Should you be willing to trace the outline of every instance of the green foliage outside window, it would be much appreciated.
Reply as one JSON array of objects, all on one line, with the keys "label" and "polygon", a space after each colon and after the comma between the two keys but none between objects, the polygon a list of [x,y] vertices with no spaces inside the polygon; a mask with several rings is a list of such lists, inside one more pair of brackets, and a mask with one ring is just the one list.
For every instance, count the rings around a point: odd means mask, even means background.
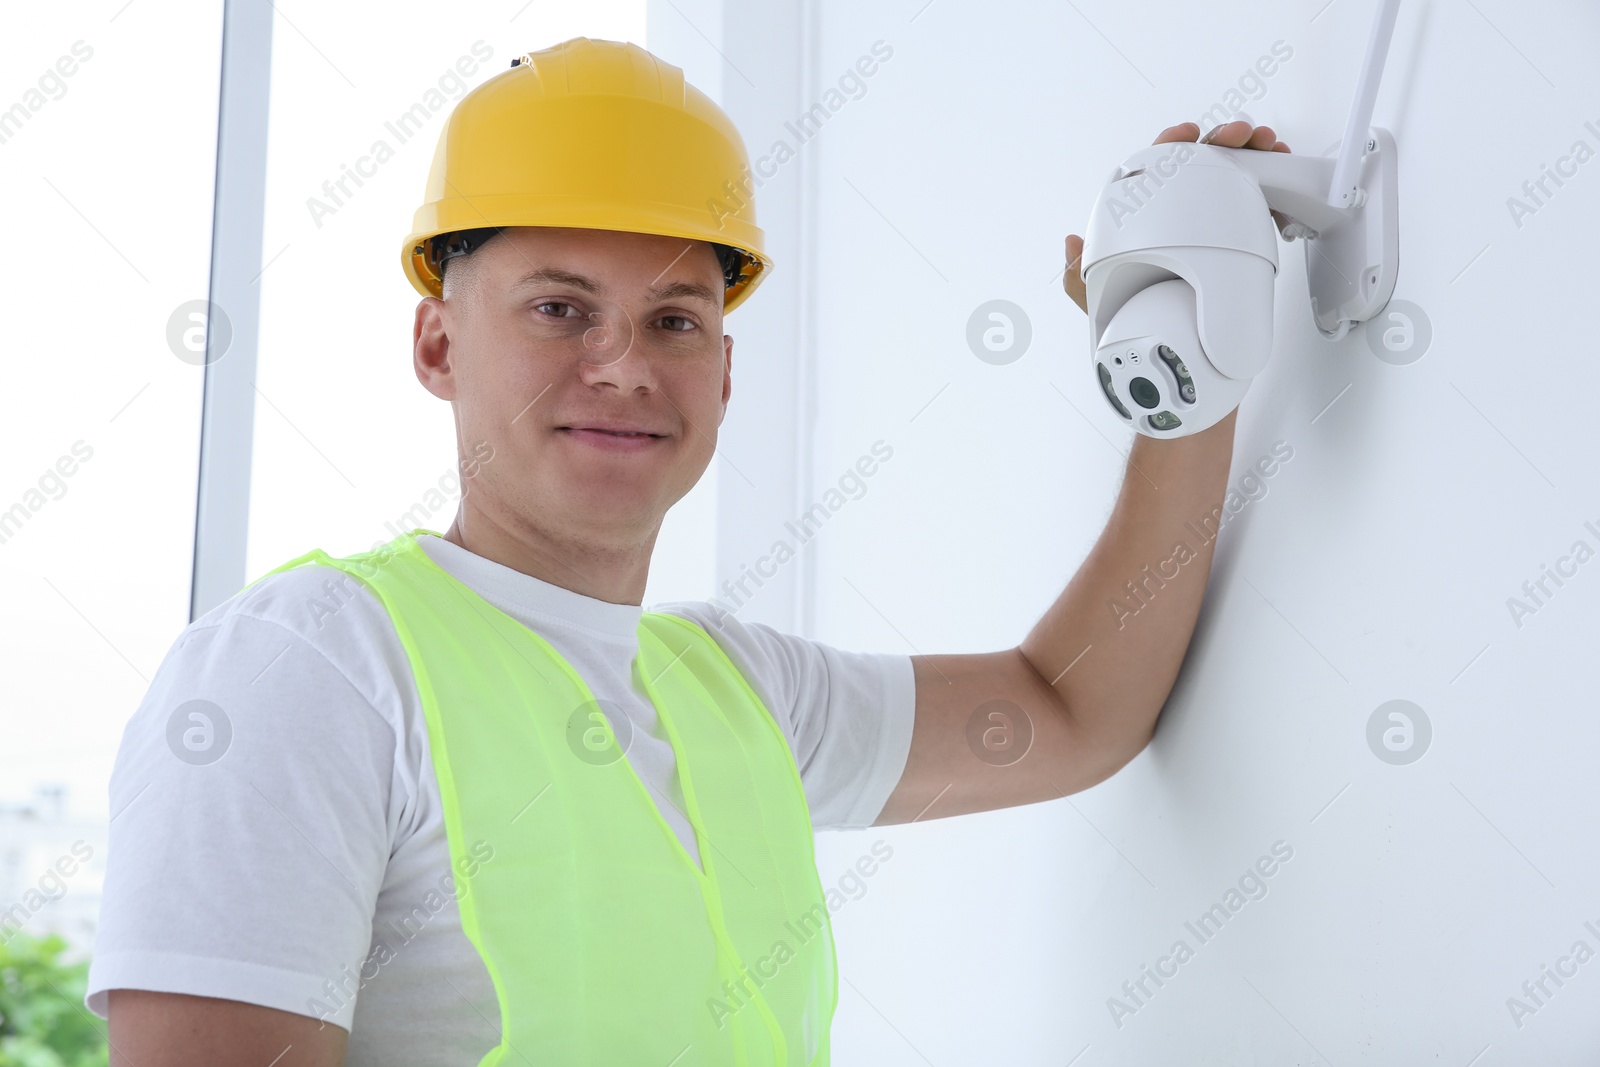
[{"label": "green foliage outside window", "polygon": [[0,928],[0,1067],[108,1067],[108,1048],[101,1021],[82,1004],[87,982],[88,961],[65,965],[58,958],[68,945],[59,935],[36,937],[17,930]]}]

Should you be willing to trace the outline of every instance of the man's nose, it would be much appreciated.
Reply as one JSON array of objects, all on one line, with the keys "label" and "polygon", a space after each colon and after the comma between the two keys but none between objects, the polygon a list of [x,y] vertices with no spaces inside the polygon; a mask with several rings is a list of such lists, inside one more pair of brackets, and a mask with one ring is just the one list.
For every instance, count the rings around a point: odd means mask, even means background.
[{"label": "man's nose", "polygon": [[577,344],[581,374],[592,383],[609,380],[620,387],[627,389],[651,381],[648,355],[642,350],[639,329],[632,317],[619,307],[609,306],[589,313],[589,321],[578,337]]}]

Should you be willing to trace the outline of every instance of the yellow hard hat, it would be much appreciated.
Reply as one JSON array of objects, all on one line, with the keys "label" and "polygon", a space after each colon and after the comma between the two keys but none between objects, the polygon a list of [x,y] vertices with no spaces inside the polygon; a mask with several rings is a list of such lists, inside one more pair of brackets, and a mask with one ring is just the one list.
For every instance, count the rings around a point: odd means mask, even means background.
[{"label": "yellow hard hat", "polygon": [[578,227],[656,234],[714,243],[725,272],[724,314],[736,308],[772,269],[755,216],[747,151],[735,126],[717,104],[685,80],[681,70],[632,43],[578,37],[521,57],[458,101],[442,128],[421,205],[402,249],[402,267],[419,294],[442,296],[441,258],[466,252],[504,226]]}]

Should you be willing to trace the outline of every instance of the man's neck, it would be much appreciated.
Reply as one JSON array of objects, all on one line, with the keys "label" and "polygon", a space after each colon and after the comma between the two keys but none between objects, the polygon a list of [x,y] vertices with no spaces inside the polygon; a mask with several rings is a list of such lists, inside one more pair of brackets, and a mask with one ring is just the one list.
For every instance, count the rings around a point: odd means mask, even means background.
[{"label": "man's neck", "polygon": [[511,530],[478,511],[468,512],[463,506],[443,536],[447,540],[475,554],[557,586],[609,603],[641,605],[655,536],[654,530],[647,543],[621,550],[604,550],[592,545],[561,543],[523,525]]}]

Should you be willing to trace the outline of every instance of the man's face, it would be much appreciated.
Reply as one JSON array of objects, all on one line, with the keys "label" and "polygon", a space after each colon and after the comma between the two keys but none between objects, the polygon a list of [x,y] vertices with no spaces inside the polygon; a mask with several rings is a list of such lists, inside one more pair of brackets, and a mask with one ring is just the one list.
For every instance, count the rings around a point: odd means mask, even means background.
[{"label": "man's face", "polygon": [[[461,454],[469,462],[486,441],[494,458],[479,467],[470,486],[478,507],[491,511],[501,523],[520,523],[579,539],[617,544],[651,538],[667,509],[696,484],[711,458],[731,387],[731,338],[722,334],[723,272],[707,242],[606,230],[520,227],[505,231],[465,259],[446,266],[446,297],[432,311],[419,307],[415,331],[418,375],[434,394],[454,401]],[[617,436],[606,429],[644,430],[649,436]]]}]

